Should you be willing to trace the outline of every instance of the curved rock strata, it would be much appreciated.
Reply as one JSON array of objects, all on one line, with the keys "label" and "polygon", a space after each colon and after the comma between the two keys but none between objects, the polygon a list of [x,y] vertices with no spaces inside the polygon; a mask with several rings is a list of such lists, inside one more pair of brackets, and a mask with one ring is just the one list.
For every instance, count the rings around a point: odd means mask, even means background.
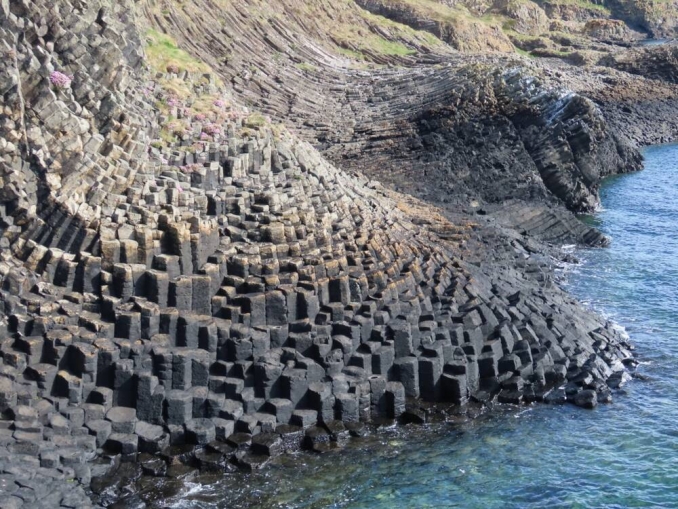
[{"label": "curved rock strata", "polygon": [[[574,220],[558,202],[575,212],[591,212],[598,204],[597,189],[602,176],[641,169],[641,158],[635,146],[616,130],[610,129],[596,104],[584,98],[533,76],[541,70],[515,57],[479,55],[471,59],[438,51],[434,47],[405,58],[388,56],[392,69],[375,68],[355,69],[320,46],[328,37],[321,13],[316,19],[312,30],[297,29],[295,18],[283,27],[273,19],[250,18],[237,6],[216,24],[210,24],[205,16],[209,9],[198,4],[184,10],[172,9],[163,17],[147,6],[147,16],[160,30],[173,32],[185,47],[209,61],[232,86],[237,99],[293,127],[296,134],[311,142],[340,167],[368,174],[391,186],[453,211],[477,202],[493,208],[508,199],[520,199],[528,206],[536,201],[548,202],[560,220],[552,235],[544,235],[546,241],[594,239],[594,245],[605,245],[606,239],[585,229],[567,227]],[[238,58],[222,60],[216,56],[237,47]],[[266,35],[243,46],[252,31]],[[228,34],[215,45],[219,33]],[[300,70],[299,58],[307,65]]]}]

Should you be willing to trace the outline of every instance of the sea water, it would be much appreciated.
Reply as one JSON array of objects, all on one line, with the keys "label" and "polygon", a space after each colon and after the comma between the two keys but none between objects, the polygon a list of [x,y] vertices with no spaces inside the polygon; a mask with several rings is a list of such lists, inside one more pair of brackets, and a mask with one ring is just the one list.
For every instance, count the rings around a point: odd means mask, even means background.
[{"label": "sea water", "polygon": [[317,456],[305,453],[284,457],[260,473],[196,478],[173,495],[157,501],[158,507],[212,508],[245,507],[278,508],[504,508],[678,508],[678,144],[647,148],[645,171],[608,179],[601,192],[603,209],[590,219],[613,240],[610,248],[575,251],[583,263],[565,270],[565,285],[576,297],[625,328],[635,346],[644,380],[634,380],[608,404],[589,411],[572,406],[536,405],[498,413],[467,424],[385,429],[365,440],[356,441],[343,451]]}]

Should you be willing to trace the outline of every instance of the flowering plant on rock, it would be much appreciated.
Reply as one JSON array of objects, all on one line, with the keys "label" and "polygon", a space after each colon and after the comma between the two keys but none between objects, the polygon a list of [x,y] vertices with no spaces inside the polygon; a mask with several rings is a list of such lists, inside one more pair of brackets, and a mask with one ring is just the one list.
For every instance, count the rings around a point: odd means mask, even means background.
[{"label": "flowering plant on rock", "polygon": [[181,166],[180,169],[183,173],[188,174],[200,171],[200,170],[203,166],[199,164],[195,163],[191,163],[193,164],[189,164]]},{"label": "flowering plant on rock", "polygon": [[50,75],[49,79],[52,85],[59,89],[63,89],[68,88],[71,84],[73,77],[65,74],[59,71],[53,71]]},{"label": "flowering plant on rock", "polygon": [[167,105],[171,107],[177,107],[181,106],[181,103],[179,99],[173,96],[170,96],[167,100]]},{"label": "flowering plant on rock", "polygon": [[215,124],[210,124],[202,127],[202,132],[210,136],[215,136],[221,133],[221,128],[219,125]]}]

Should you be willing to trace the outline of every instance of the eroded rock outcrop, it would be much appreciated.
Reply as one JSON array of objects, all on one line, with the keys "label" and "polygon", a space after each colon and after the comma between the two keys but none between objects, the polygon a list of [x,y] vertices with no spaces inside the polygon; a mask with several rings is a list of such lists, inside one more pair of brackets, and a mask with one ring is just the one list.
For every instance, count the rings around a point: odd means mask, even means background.
[{"label": "eroded rock outcrop", "polygon": [[673,142],[678,132],[678,124],[676,120],[678,113],[678,86],[673,82],[672,45],[654,47],[622,49],[598,58],[601,65],[593,65],[588,68],[578,67],[575,72],[572,66],[564,65],[556,70],[545,68],[540,74],[541,78],[551,85],[562,85],[592,100],[600,109],[610,130],[623,139],[636,146]]},{"label": "eroded rock outcrop", "polygon": [[529,0],[509,0],[498,3],[498,8],[514,21],[509,23],[510,28],[521,34],[535,35],[539,35],[548,30],[550,26],[550,20],[542,8],[537,4]]},{"label": "eroded rock outcrop", "polygon": [[405,0],[395,2],[379,0],[358,0],[357,4],[371,12],[419,30],[423,30],[431,33],[457,50],[465,52],[495,51],[500,52],[514,52],[514,46],[498,24],[492,24],[470,17],[462,10],[456,10],[442,2],[412,2]]},{"label": "eroded rock outcrop", "polygon": [[674,44],[667,44],[663,45],[641,48],[637,48],[629,51],[621,52],[609,55],[602,59],[600,63],[623,71],[629,73],[642,76],[651,79],[665,81],[673,84],[678,83],[678,45]]},{"label": "eroded rock outcrop", "polygon": [[619,20],[593,19],[586,22],[583,29],[584,33],[594,38],[604,40],[616,40],[623,41],[632,39],[631,33],[628,27],[623,21]]},{"label": "eroded rock outcrop", "polygon": [[676,35],[678,6],[673,0],[659,3],[646,0],[607,0],[606,4],[610,7],[615,16],[625,21],[632,27],[637,27],[647,31],[652,34],[655,38],[672,37]]},{"label": "eroded rock outcrop", "polygon": [[[231,79],[238,99],[293,127],[296,133],[316,145],[339,166],[365,172],[397,188],[445,207],[468,206],[478,200],[493,204],[516,198],[529,202],[536,199],[559,201],[575,212],[592,210],[597,205],[597,187],[601,176],[640,168],[640,156],[629,140],[609,129],[599,110],[593,104],[558,87],[531,79],[533,68],[517,58],[481,56],[471,66],[464,57],[428,52],[407,58],[389,57],[401,69],[354,69],[322,52],[314,42],[291,28],[241,17],[237,20],[225,19],[221,25],[236,45],[250,30],[263,31],[266,37],[240,49],[241,62],[217,62],[209,43],[214,37],[182,37],[180,41],[197,54],[208,56],[225,79]],[[152,16],[159,29],[169,31],[174,24],[200,34],[196,27],[209,24],[198,5],[189,12],[172,11],[171,20]],[[565,210],[560,211],[564,223],[545,239],[578,241],[595,237],[568,229]],[[306,66],[302,71],[294,64],[298,47],[303,47]],[[522,143],[522,132],[529,142],[537,132],[541,143]],[[254,73],[240,71],[244,61]],[[324,30],[320,21],[314,30]]]}]

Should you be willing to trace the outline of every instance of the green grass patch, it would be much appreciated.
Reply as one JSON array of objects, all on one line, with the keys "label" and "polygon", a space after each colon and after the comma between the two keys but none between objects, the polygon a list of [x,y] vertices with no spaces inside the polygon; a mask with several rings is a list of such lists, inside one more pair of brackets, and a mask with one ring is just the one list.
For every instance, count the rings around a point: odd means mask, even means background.
[{"label": "green grass patch", "polygon": [[394,56],[406,56],[411,55],[416,53],[415,50],[410,48],[399,42],[389,41],[380,37],[376,37],[375,41],[375,46],[378,52],[385,55]]},{"label": "green grass patch", "polygon": [[317,70],[315,66],[309,63],[305,62],[301,62],[294,65],[300,70],[308,72],[312,72]]},{"label": "green grass patch", "polygon": [[[390,41],[374,34],[365,34],[362,38],[353,38],[359,42],[350,45],[355,49],[343,47],[337,48],[340,53],[353,59],[360,60],[370,59],[370,54],[378,54],[388,56],[407,56],[415,54],[416,50],[407,46],[403,43],[395,41]],[[338,38],[342,44],[349,44],[349,39]]]},{"label": "green grass patch", "polygon": [[361,53],[347,48],[340,47],[336,49],[339,53],[345,56],[354,60],[364,60],[365,56]]},{"label": "green grass patch", "polygon": [[253,113],[246,119],[244,123],[245,127],[253,129],[262,127],[266,124],[266,120],[264,116],[259,113]]},{"label": "green grass patch", "polygon": [[512,29],[505,28],[504,31],[507,36],[520,42],[533,42],[541,38],[540,36],[536,36],[524,34],[517,32]]},{"label": "green grass patch", "polygon": [[199,61],[191,56],[183,50],[177,47],[176,43],[169,35],[161,33],[153,29],[149,29],[146,34],[147,41],[146,48],[145,47],[147,60],[152,69],[161,72],[167,72],[168,68],[174,67],[180,71],[187,71],[195,73],[208,73],[212,70],[204,63]]}]

